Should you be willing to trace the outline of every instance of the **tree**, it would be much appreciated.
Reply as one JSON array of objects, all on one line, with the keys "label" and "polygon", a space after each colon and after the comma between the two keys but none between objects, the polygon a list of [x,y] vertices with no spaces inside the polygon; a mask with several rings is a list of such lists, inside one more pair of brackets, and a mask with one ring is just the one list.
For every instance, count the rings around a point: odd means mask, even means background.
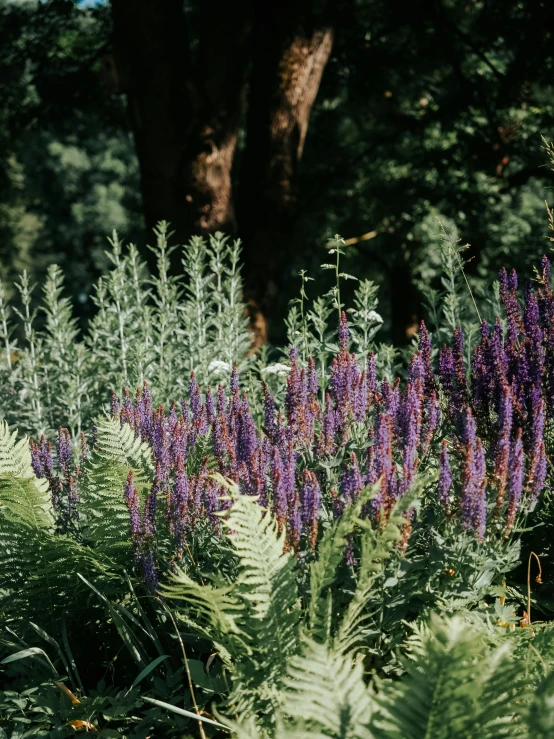
[{"label": "tree", "polygon": [[[140,166],[144,209],[149,226],[161,219],[170,220],[181,241],[194,233],[221,231],[240,234],[244,238],[247,287],[250,299],[266,310],[277,288],[296,214],[298,172],[311,111],[332,46],[333,32],[324,5],[313,0],[249,0],[198,2],[184,8],[182,0],[112,0],[115,47],[106,64],[114,92],[126,92]],[[237,144],[241,125],[246,129],[244,149],[237,158]]]}]

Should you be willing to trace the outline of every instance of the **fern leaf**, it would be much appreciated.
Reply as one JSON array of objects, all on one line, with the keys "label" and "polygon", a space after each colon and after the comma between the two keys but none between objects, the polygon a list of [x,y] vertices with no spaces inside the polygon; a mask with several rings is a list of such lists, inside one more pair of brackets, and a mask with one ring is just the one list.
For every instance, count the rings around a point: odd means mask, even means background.
[{"label": "fern leaf", "polygon": [[24,437],[17,442],[17,432],[10,433],[7,423],[0,421],[0,515],[5,521],[36,530],[47,530],[52,528],[54,521],[47,481],[37,479],[32,468],[28,439]]},{"label": "fern leaf", "polygon": [[182,569],[178,569],[171,577],[172,584],[162,586],[162,591],[165,596],[173,599],[186,601],[187,608],[185,613],[181,613],[181,617],[190,625],[207,637],[224,643],[231,634],[241,635],[242,631],[238,624],[244,611],[239,600],[233,594],[233,586],[216,588],[208,584],[202,585],[191,579]]},{"label": "fern leaf", "polygon": [[414,504],[415,496],[425,481],[417,482],[412,491],[399,500],[390,512],[387,522],[383,528],[377,530],[367,521],[362,522],[361,554],[356,587],[355,591],[341,620],[336,636],[336,646],[344,652],[350,651],[357,647],[364,638],[364,629],[371,614],[368,610],[368,604],[372,597],[376,579],[383,573],[385,565],[401,536],[401,527],[407,522],[403,515],[406,510],[411,508]]},{"label": "fern leaf", "polygon": [[54,518],[46,481],[37,479],[32,470],[28,439],[16,440],[16,433],[10,433],[6,423],[0,423],[0,537],[2,544],[0,551],[0,589],[3,593],[2,608],[4,615],[38,621],[45,626],[45,618],[52,623],[51,631],[55,633],[59,625],[59,614],[79,606],[80,587],[75,574],[78,570],[97,576],[114,578],[111,563],[98,557],[68,537],[54,533]]},{"label": "fern leaf", "polygon": [[285,684],[287,689],[284,699],[284,712],[293,722],[296,730],[293,735],[339,737],[346,739],[371,739],[371,734],[367,728],[372,714],[373,702],[368,688],[363,680],[363,669],[361,661],[353,662],[347,657],[331,649],[328,644],[320,644],[312,640],[307,640],[301,654],[291,660]]},{"label": "fern leaf", "polygon": [[311,596],[308,613],[310,630],[312,637],[322,642],[330,632],[330,609],[327,599],[322,598],[323,593],[332,585],[335,580],[338,566],[343,560],[345,550],[348,544],[348,536],[352,534],[359,523],[362,509],[374,496],[380,485],[376,485],[364,489],[354,504],[345,510],[343,514],[325,533],[318,547],[317,558],[310,566],[310,588]]},{"label": "fern leaf", "polygon": [[129,515],[124,498],[124,489],[129,471],[133,469],[133,481],[141,500],[145,500],[147,492],[151,488],[153,467],[150,448],[138,438],[135,438],[133,430],[126,424],[121,427],[119,422],[108,419],[98,422],[97,446],[86,465],[84,472],[80,510],[83,514],[85,539],[90,541],[95,550],[116,559],[122,556],[128,560],[131,555],[132,547],[129,526]]},{"label": "fern leaf", "polygon": [[420,627],[409,640],[412,661],[406,661],[407,675],[397,684],[384,684],[378,698],[381,710],[372,726],[375,736],[390,739],[465,739],[470,736],[489,737],[493,739],[522,736],[522,724],[516,720],[515,704],[516,696],[522,694],[521,666],[511,658],[509,644],[492,651],[481,631],[460,617],[444,620],[434,617],[429,626]]}]

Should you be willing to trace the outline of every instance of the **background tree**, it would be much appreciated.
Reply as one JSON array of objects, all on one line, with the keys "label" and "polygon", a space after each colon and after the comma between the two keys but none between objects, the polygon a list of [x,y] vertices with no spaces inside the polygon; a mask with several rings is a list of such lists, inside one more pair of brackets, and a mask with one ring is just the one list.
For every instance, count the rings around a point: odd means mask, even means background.
[{"label": "background tree", "polygon": [[[182,233],[224,228],[244,238],[246,276],[267,300],[263,308],[277,318],[297,291],[297,270],[308,265],[312,276],[317,276],[324,243],[338,231],[347,239],[355,265],[346,269],[378,280],[386,333],[401,344],[424,312],[419,293],[422,284],[437,284],[440,238],[437,218],[471,245],[470,277],[478,290],[487,272],[509,262],[529,276],[530,266],[547,247],[543,200],[550,198],[551,178],[539,137],[554,138],[554,97],[551,84],[553,8],[539,0],[463,3],[431,0],[345,0],[339,4],[224,2],[139,2],[141,13],[130,13],[128,0],[86,8],[66,0],[0,2],[0,100],[5,101],[0,112],[0,233],[3,264],[32,265],[38,273],[48,261],[65,261],[73,272],[74,297],[86,301],[90,278],[103,267],[105,236],[115,227],[142,245],[139,171],[147,220],[168,217]],[[107,94],[106,79],[119,94]]]},{"label": "background tree", "polygon": [[[309,0],[272,0],[263,3],[253,0],[194,2],[186,7],[181,0],[160,3],[155,0],[112,0],[115,50],[106,60],[115,92],[126,92],[140,167],[144,210],[150,227],[163,218],[170,220],[180,241],[193,234],[217,231],[239,232],[245,242],[246,273],[249,296],[267,310],[276,291],[294,225],[298,171],[311,111],[332,46],[333,33],[326,4]],[[244,129],[245,145],[238,166],[235,157],[240,129]]]}]

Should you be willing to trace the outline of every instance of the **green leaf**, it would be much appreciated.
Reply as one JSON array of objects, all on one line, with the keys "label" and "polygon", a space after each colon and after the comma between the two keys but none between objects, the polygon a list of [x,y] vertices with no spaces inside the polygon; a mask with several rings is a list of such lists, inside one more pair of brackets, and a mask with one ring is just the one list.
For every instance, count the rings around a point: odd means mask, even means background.
[{"label": "green leaf", "polygon": [[20,651],[8,656],[1,661],[0,664],[7,664],[18,660],[28,658],[26,657],[40,656],[45,658],[51,668],[54,675],[57,676],[57,671],[56,671],[47,654],[41,649],[37,647],[32,647]]},{"label": "green leaf", "polygon": [[165,702],[154,699],[147,696],[142,696],[142,699],[157,706],[186,717],[212,725],[223,729],[228,730],[226,726],[218,722],[196,714],[190,711],[185,710],[172,705]]},{"label": "green leaf", "polygon": [[146,677],[162,662],[169,658],[169,655],[161,655],[152,661],[147,667],[142,670],[132,684],[130,690],[134,688]]}]

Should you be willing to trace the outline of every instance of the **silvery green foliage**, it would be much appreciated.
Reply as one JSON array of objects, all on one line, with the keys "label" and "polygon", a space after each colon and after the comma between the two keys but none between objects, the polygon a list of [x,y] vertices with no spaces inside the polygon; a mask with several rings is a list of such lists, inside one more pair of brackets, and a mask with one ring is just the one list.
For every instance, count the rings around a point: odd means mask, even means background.
[{"label": "silvery green foliage", "polygon": [[[299,297],[292,301],[286,320],[288,344],[297,349],[301,363],[305,364],[310,356],[315,359],[317,369],[320,375],[322,389],[327,388],[330,365],[333,357],[338,351],[336,335],[340,312],[345,307],[340,301],[339,285],[341,279],[356,279],[339,271],[337,266],[336,271],[337,287],[326,294],[315,298],[310,304],[306,288],[310,280],[305,271],[300,271],[301,285]],[[354,294],[354,307],[346,309],[349,323],[351,342],[351,351],[355,353],[362,365],[366,364],[371,351],[377,353],[374,340],[383,323],[381,315],[377,312],[378,300],[378,287],[371,280],[360,280]],[[394,351],[393,347],[383,346],[384,351]],[[335,269],[335,265],[321,265],[325,268],[330,267]]]},{"label": "silvery green foliage", "polygon": [[169,226],[162,221],[155,230],[156,243],[152,248],[158,269],[152,275],[134,244],[125,248],[114,231],[107,254],[112,264],[111,270],[97,281],[93,296],[97,312],[84,333],[79,331],[69,300],[63,296],[63,272],[56,266],[51,266],[42,290],[42,299],[38,309],[34,308],[34,288],[25,272],[17,284],[20,299],[15,306],[7,305],[4,288],[0,282],[0,387],[2,394],[0,417],[31,435],[50,434],[60,425],[68,427],[74,440],[104,408],[112,390],[119,394],[126,387],[131,391],[148,381],[155,403],[166,403],[186,393],[192,370],[202,386],[228,381],[234,361],[244,370],[250,339],[244,308],[240,270],[240,244],[219,233],[205,239],[195,236],[181,251],[183,274],[178,277],[170,274],[170,256],[178,247],[169,245]]}]

